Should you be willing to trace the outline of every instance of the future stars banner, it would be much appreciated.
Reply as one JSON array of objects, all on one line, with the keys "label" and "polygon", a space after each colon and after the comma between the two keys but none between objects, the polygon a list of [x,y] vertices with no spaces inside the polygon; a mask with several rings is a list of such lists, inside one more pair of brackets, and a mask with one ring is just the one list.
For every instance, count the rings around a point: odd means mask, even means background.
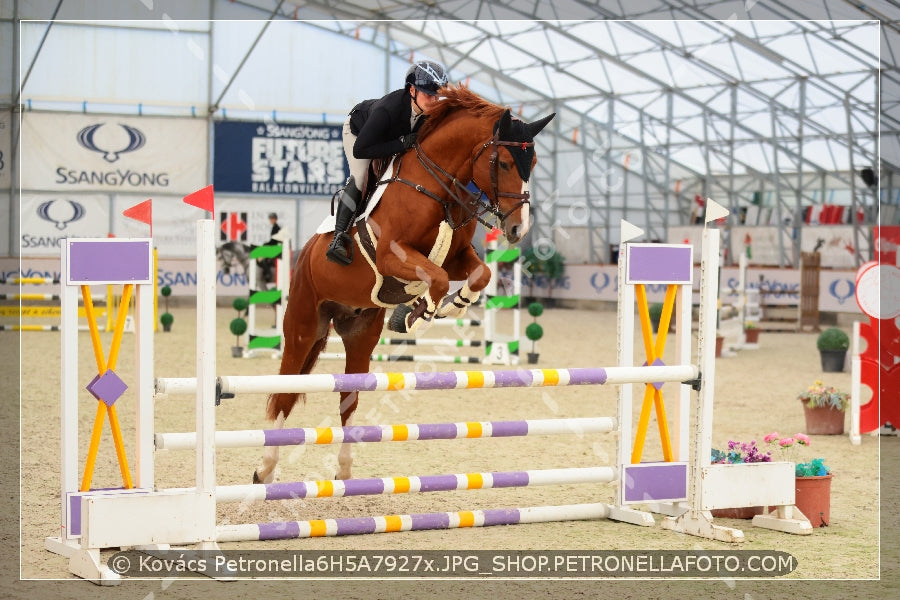
[{"label": "future stars banner", "polygon": [[220,121],[214,125],[214,184],[217,192],[230,192],[298,196],[332,196],[343,184],[350,174],[344,157],[341,127],[332,125],[298,124],[283,124],[272,121],[262,122],[244,122]]}]

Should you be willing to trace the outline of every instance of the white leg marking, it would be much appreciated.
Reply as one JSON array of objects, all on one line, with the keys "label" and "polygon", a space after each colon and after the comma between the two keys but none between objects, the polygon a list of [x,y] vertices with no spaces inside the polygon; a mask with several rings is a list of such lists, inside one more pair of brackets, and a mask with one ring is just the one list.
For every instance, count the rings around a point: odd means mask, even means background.
[{"label": "white leg marking", "polygon": [[[339,468],[335,477],[336,479],[343,480],[350,479],[353,460],[353,443],[342,443],[341,446],[338,457]],[[348,427],[352,425],[353,414],[347,419],[345,427]]]},{"label": "white leg marking", "polygon": [[[279,453],[280,447],[276,446],[268,446],[265,448],[261,466],[257,470],[257,475],[262,483],[273,483],[275,480],[275,468],[279,459]],[[274,428],[283,430],[285,418],[280,412],[274,423]]]}]

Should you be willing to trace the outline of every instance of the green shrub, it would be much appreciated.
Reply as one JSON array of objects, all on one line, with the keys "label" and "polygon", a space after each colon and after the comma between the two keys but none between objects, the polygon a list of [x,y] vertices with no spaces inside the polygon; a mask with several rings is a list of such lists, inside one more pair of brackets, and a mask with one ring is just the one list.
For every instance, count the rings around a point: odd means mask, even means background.
[{"label": "green shrub", "polygon": [[174,316],[170,313],[166,312],[160,315],[160,323],[165,326],[170,326],[174,320]]},{"label": "green shrub", "polygon": [[818,350],[848,350],[850,342],[849,337],[842,329],[833,327],[825,330],[818,336],[817,343]]},{"label": "green shrub", "polygon": [[233,308],[240,313],[247,309],[249,305],[248,300],[243,297],[238,297],[234,299],[232,304]]},{"label": "green shrub", "polygon": [[235,318],[229,323],[229,328],[232,334],[238,337],[242,335],[246,332],[248,327],[247,323],[244,319],[240,318]]},{"label": "green shrub", "polygon": [[536,317],[540,316],[543,312],[544,308],[542,304],[538,302],[531,302],[528,307],[528,311],[531,316]]},{"label": "green shrub", "polygon": [[170,286],[166,285],[160,289],[161,296],[167,297],[171,295],[172,291]]},{"label": "green shrub", "polygon": [[530,323],[526,328],[525,332],[527,338],[533,342],[538,340],[542,338],[543,334],[543,329],[541,325],[537,323]]}]

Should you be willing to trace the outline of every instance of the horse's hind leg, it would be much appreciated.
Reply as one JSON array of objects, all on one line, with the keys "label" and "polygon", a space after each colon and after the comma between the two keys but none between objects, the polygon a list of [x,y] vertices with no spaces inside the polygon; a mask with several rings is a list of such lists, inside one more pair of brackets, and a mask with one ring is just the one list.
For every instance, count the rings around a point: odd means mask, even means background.
[{"label": "horse's hind leg", "polygon": [[[284,319],[284,331],[285,345],[279,375],[308,374],[314,367],[319,355],[327,344],[328,318],[319,311],[313,300],[299,294],[290,301]],[[267,405],[267,420],[274,422],[274,429],[281,429],[297,401],[305,398],[304,394],[292,393],[270,394]],[[279,446],[266,446],[260,467],[253,474],[253,483],[272,483],[274,479],[274,471],[279,458]]]},{"label": "horse's hind leg", "polygon": [[[342,338],[346,354],[345,373],[368,373],[372,352],[377,344],[383,328],[385,308],[371,308],[362,310],[356,315],[346,318],[336,316],[334,320],[335,330]],[[338,456],[338,469],[334,479],[346,480],[350,478],[353,459],[353,443],[343,443]],[[341,393],[340,411],[342,426],[347,427],[352,424],[352,417],[358,406],[358,391]]]}]

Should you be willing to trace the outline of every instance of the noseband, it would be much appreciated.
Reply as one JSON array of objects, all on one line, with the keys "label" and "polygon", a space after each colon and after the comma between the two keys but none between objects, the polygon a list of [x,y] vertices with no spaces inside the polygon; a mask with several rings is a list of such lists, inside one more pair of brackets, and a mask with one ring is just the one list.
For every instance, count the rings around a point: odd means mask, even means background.
[{"label": "noseband", "polygon": [[[499,191],[498,172],[498,152],[500,146],[520,147],[524,150],[534,146],[534,142],[524,142],[504,141],[499,139],[499,132],[495,132],[490,140],[486,141],[472,158],[473,174],[476,161],[486,149],[491,148],[489,167],[492,194],[487,194],[483,191],[474,193],[456,177],[441,167],[425,154],[418,142],[414,144],[417,159],[424,169],[437,181],[449,198],[442,197],[421,185],[397,176],[378,182],[378,186],[394,182],[398,182],[410,186],[441,204],[445,214],[445,220],[454,231],[476,219],[490,229],[493,225],[481,218],[488,212],[503,221],[522,206],[530,203],[529,192],[503,192]],[[515,198],[520,200],[513,208],[504,213],[500,209],[500,198]],[[462,218],[458,220],[453,218],[451,211],[454,205],[462,208],[463,212]],[[401,155],[395,172],[399,174],[402,161]],[[482,200],[486,197],[488,202]]]}]

